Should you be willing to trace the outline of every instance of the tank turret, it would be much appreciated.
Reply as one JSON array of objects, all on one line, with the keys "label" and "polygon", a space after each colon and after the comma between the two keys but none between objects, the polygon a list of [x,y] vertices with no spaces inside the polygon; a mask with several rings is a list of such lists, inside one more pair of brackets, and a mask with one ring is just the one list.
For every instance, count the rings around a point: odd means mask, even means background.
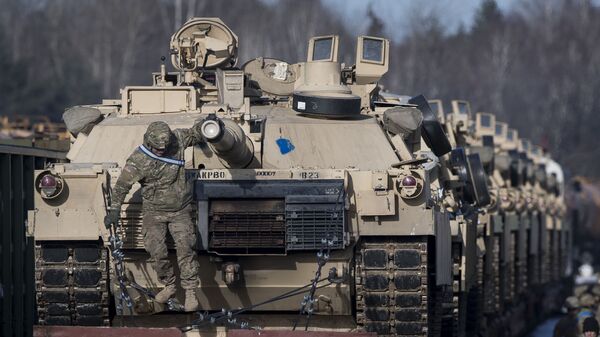
[{"label": "tank turret", "polygon": [[212,114],[201,124],[201,132],[209,144],[211,149],[220,159],[223,164],[229,168],[245,168],[252,162],[254,155],[254,149],[252,141],[247,137],[242,129],[237,123],[230,119],[224,118],[219,118]]}]

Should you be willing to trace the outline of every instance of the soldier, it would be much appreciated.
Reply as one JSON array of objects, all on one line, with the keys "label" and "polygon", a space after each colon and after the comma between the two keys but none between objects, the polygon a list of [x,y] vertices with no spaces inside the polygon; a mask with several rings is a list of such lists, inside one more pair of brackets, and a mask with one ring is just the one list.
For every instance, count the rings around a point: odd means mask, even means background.
[{"label": "soldier", "polygon": [[581,296],[579,300],[581,308],[577,315],[579,328],[581,332],[583,327],[583,323],[587,317],[595,317],[595,299],[593,295],[587,292]]},{"label": "soldier", "polygon": [[579,308],[579,301],[575,296],[571,296],[566,299],[565,304],[567,311],[567,315],[560,319],[555,326],[554,330],[553,337],[575,337],[579,336],[578,329],[577,319],[577,315]]},{"label": "soldier", "polygon": [[600,330],[599,324],[597,320],[593,317],[589,317],[584,320],[583,325],[582,332],[584,337],[598,337]]},{"label": "soldier", "polygon": [[165,122],[151,122],[144,135],[144,143],[130,155],[113,190],[111,209],[104,219],[107,228],[118,222],[121,206],[133,183],[139,182],[142,187],[143,204],[142,208],[143,220],[142,230],[145,248],[154,261],[154,267],[159,279],[165,286],[155,297],[156,302],[165,303],[176,293],[175,276],[172,264],[168,258],[166,241],[167,229],[173,238],[175,244],[180,272],[181,286],[185,291],[185,300],[184,307],[186,311],[196,311],[199,304],[194,290],[198,285],[198,263],[195,250],[196,236],[191,215],[192,190],[190,181],[186,178],[183,158],[185,148],[204,141],[199,129],[201,123],[197,122],[191,129],[177,129],[172,131]]},{"label": "soldier", "polygon": [[581,285],[576,285],[573,292],[575,297],[580,298],[584,295],[584,294],[589,292],[589,284],[585,284]]},{"label": "soldier", "polygon": [[597,308],[595,317],[597,321],[600,319],[600,310],[597,309],[600,307],[600,284],[595,284],[592,288],[591,292],[595,298],[595,307]]}]

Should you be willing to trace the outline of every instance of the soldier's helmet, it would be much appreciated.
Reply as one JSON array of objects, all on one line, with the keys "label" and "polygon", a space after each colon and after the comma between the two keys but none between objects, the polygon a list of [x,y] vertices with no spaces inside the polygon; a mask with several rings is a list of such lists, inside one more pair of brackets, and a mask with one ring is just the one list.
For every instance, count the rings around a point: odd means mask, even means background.
[{"label": "soldier's helmet", "polygon": [[579,298],[588,291],[589,287],[589,285],[585,284],[584,285],[580,285],[576,286],[573,292],[575,297]]},{"label": "soldier's helmet", "polygon": [[580,305],[580,303],[577,297],[573,296],[569,296],[565,301],[565,307],[569,310],[578,309]]},{"label": "soldier's helmet", "polygon": [[582,295],[579,301],[581,306],[584,307],[593,307],[596,303],[595,299],[593,295],[588,293],[584,293],[586,294]]},{"label": "soldier's helmet", "polygon": [[164,122],[160,121],[156,121],[151,123],[148,127],[144,135],[144,143],[145,145],[155,149],[163,150],[167,148],[171,140],[173,135],[171,130],[169,126]]}]

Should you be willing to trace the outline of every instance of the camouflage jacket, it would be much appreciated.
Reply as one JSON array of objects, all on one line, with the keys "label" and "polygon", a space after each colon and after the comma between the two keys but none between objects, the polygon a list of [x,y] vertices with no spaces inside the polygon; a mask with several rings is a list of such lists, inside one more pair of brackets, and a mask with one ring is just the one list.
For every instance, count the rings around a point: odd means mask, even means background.
[{"label": "camouflage jacket", "polygon": [[[177,211],[182,209],[192,201],[192,185],[185,173],[184,166],[168,163],[154,158],[143,152],[142,148],[137,148],[129,157],[113,189],[111,208],[120,208],[126,196],[134,183],[139,182],[142,187],[143,211]],[[196,133],[193,129],[177,129],[173,131],[177,142],[170,145],[165,157],[183,161],[185,148],[203,141],[202,136]]]}]

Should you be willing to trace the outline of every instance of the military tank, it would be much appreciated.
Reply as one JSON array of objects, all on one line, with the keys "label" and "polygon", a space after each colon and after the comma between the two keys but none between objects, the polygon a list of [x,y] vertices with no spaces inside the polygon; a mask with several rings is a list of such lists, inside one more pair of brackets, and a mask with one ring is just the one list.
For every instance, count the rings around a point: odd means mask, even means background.
[{"label": "military tank", "polygon": [[[237,67],[238,38],[219,18],[194,18],[185,23],[170,39],[172,73],[162,64],[149,86],[125,86],[119,99],[106,99],[100,104],[72,107],[63,116],[74,139],[66,161],[36,172],[36,209],[29,211],[28,230],[36,239],[36,273],[38,322],[42,325],[83,325],[106,326],[116,323],[155,326],[162,324],[153,314],[169,312],[184,330],[200,330],[215,323],[237,328],[309,328],[313,322],[320,329],[348,331],[362,330],[385,335],[440,336],[448,326],[456,336],[466,332],[467,300],[481,278],[478,273],[478,211],[491,203],[480,153],[467,153],[454,138],[463,136],[441,121],[424,96],[407,97],[383,92],[377,82],[388,72],[390,41],[382,37],[358,36],[354,66],[345,66],[338,62],[339,37],[333,34],[309,39],[307,61],[292,64],[273,58],[259,57]],[[119,225],[113,231],[105,228],[102,220],[110,204],[110,192],[128,156],[140,145],[147,126],[154,121],[164,121],[174,129],[191,127],[199,119],[205,142],[187,149],[184,157],[187,177],[193,190],[200,267],[197,293],[203,312],[196,319],[178,311],[177,300],[165,305],[153,302],[153,295],[162,288],[143,248],[140,186],[135,184],[121,208]],[[293,319],[276,320],[284,314],[292,314]],[[462,117],[465,128],[469,117]]]},{"label": "military tank", "polygon": [[[469,102],[454,100],[451,115],[440,115],[454,146],[479,155],[485,173],[478,178],[487,181],[490,197],[489,202],[479,207],[476,222],[477,233],[476,240],[462,240],[467,245],[477,245],[477,255],[474,261],[465,255],[466,264],[474,265],[477,271],[473,285],[458,302],[458,307],[465,306],[464,324],[459,320],[455,335],[472,335],[476,333],[491,336],[502,334],[514,336],[523,335],[533,327],[540,317],[560,308],[560,298],[565,295],[560,286],[568,275],[567,259],[557,251],[567,252],[571,233],[569,225],[563,223],[564,214],[561,210],[564,206],[561,184],[554,181],[551,186],[547,182],[555,179],[557,175],[562,176],[560,169],[538,146],[534,146],[527,140],[518,138],[517,130],[508,128],[507,123],[497,122],[493,114],[480,112],[471,116]],[[541,274],[549,268],[543,263],[551,263],[555,266],[553,278],[542,279]],[[443,103],[438,100],[430,103],[441,111]],[[543,314],[530,309],[544,307]],[[546,170],[546,163],[555,167],[551,170]],[[558,238],[550,241],[553,236]]]}]

